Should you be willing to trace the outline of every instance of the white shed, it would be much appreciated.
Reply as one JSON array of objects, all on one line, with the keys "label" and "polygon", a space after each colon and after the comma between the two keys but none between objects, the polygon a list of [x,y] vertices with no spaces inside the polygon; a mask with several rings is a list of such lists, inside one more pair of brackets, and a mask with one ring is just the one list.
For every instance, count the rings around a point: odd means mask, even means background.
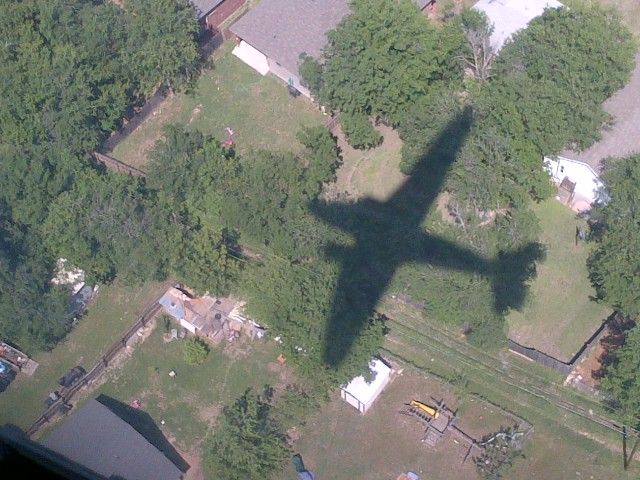
[{"label": "white shed", "polygon": [[360,411],[362,414],[366,413],[391,379],[391,368],[378,358],[373,358],[369,364],[369,368],[373,377],[372,382],[367,382],[363,376],[358,376],[351,380],[348,384],[341,387],[341,398]]},{"label": "white shed", "polygon": [[545,168],[552,177],[555,183],[559,184],[566,178],[575,184],[574,195],[570,207],[577,211],[588,210],[593,203],[606,203],[608,200],[604,185],[598,175],[591,166],[583,162],[578,161],[559,156],[554,157],[545,157],[544,162]]}]

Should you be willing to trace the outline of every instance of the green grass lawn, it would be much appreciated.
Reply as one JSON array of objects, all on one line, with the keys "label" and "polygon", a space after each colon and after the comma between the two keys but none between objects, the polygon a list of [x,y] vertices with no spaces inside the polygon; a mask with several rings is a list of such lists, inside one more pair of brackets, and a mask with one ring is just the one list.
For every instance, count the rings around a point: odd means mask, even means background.
[{"label": "green grass lawn", "polygon": [[[477,476],[471,462],[460,464],[465,452],[461,445],[456,445],[451,436],[443,440],[436,450],[428,449],[421,441],[424,431],[421,423],[413,417],[399,413],[404,404],[415,398],[429,403],[431,395],[437,398],[444,397],[449,402],[453,397],[446,387],[439,383],[405,371],[402,376],[397,377],[384,391],[367,413],[363,415],[336,395],[303,427],[300,441],[296,443],[295,450],[303,456],[306,467],[315,473],[318,479],[387,480],[396,478],[402,473],[412,469],[424,479],[435,480],[451,479],[462,480],[475,480]],[[289,465],[279,478],[294,478],[293,468]]]},{"label": "green grass lawn", "polygon": [[595,294],[588,277],[586,262],[591,246],[582,242],[575,246],[575,226],[584,226],[585,222],[576,218],[572,211],[554,199],[550,199],[534,207],[542,228],[540,240],[547,248],[546,259],[537,265],[537,276],[531,286],[530,299],[521,312],[514,311],[507,315],[511,338],[525,345],[534,347],[554,356],[567,360],[575,353],[607,316],[611,313],[609,309],[590,300],[590,296]]},{"label": "green grass lawn", "polygon": [[[491,425],[495,428],[497,418],[493,414],[487,417],[485,411],[472,405],[471,399],[478,396],[515,414],[534,426],[534,432],[525,445],[524,453],[526,458],[518,461],[515,467],[504,478],[511,480],[540,479],[550,480],[585,479],[607,480],[611,479],[638,480],[638,465],[633,465],[629,472],[623,472],[621,454],[615,452],[621,448],[620,436],[585,419],[558,408],[541,397],[513,387],[509,379],[503,380],[466,356],[474,354],[467,351],[461,353],[444,348],[439,341],[425,342],[416,335],[406,335],[393,324],[384,346],[406,364],[405,370],[411,372],[414,366],[427,373],[427,377],[451,378],[463,372],[468,382],[466,386],[448,387],[443,383],[444,388],[457,393],[459,412],[468,429],[478,432]],[[461,473],[460,457],[456,457],[444,466],[440,458],[424,470],[424,477],[430,480],[453,480],[468,478]],[[563,398],[581,405],[593,403],[580,400],[567,388],[563,387],[560,380],[554,390],[562,392]],[[386,426],[368,435],[384,435],[378,432],[396,431],[393,425],[394,418],[390,418]],[[440,456],[451,455],[449,447],[438,450]],[[516,375],[520,375],[510,367],[504,371]],[[498,358],[494,364],[499,369],[502,362]],[[436,399],[440,393],[448,401],[445,393],[437,390]],[[348,458],[350,451],[345,449],[344,457]],[[369,458],[374,463],[376,457],[370,454]],[[401,448],[397,455],[406,455]]]},{"label": "green grass lawn", "polygon": [[108,348],[123,335],[134,322],[147,303],[163,290],[162,284],[150,283],[140,287],[130,287],[117,282],[112,285],[101,287],[96,298],[86,314],[64,340],[51,351],[37,354],[33,357],[40,364],[33,376],[19,375],[6,391],[0,395],[0,424],[12,423],[26,429],[45,410],[44,401],[49,392],[60,388],[56,382],[67,370],[79,364],[88,371]]},{"label": "green grass lawn", "polygon": [[[304,458],[305,466],[316,474],[317,478],[361,480],[389,480],[408,470],[413,470],[426,480],[475,480],[479,478],[470,457],[462,464],[466,449],[461,439],[449,432],[433,450],[421,442],[425,429],[417,419],[399,413],[404,403],[414,398],[430,401],[430,397],[443,398],[453,408],[457,408],[460,419],[458,426],[476,438],[494,432],[502,426],[512,426],[515,418],[474,395],[456,395],[453,387],[430,376],[405,369],[403,375],[397,378],[387,387],[367,414],[363,416],[336,396],[316,413],[301,430],[301,437],[294,447]],[[600,480],[637,478],[637,470],[627,476],[621,470],[621,463],[615,455],[596,443],[567,431],[558,423],[534,419],[534,431],[526,441],[524,447],[525,458],[517,460],[513,469],[508,471],[503,478],[511,480],[545,479],[550,480],[585,479]],[[295,478],[292,465],[288,465],[278,478]]]},{"label": "green grass lawn", "polygon": [[406,177],[400,171],[401,152],[402,142],[397,132],[388,127],[381,126],[377,128],[383,136],[383,142],[376,148],[365,150],[350,148],[339,128],[336,132],[343,162],[336,174],[336,181],[325,187],[325,194],[332,199],[345,194],[352,198],[363,197],[371,197],[383,201],[389,198],[394,191],[401,186]]},{"label": "green grass lawn", "polygon": [[326,119],[309,100],[303,97],[294,98],[289,95],[286,86],[279,80],[269,75],[263,77],[230,53],[235,42],[226,42],[212,58],[213,67],[205,71],[199,79],[193,93],[176,95],[168,99],[139,127],[113,150],[113,156],[126,163],[143,168],[149,151],[161,136],[163,126],[174,123],[197,129],[223,140],[227,137],[225,127],[231,127],[235,132],[234,138],[238,149],[241,153],[253,148],[260,149],[298,151],[301,147],[295,136],[302,125],[320,125]]},{"label": "green grass lawn", "polygon": [[[107,380],[91,397],[104,394],[126,404],[138,399],[142,405],[142,409],[149,414],[172,442],[183,452],[193,452],[204,437],[210,425],[214,423],[223,406],[231,403],[250,386],[260,391],[267,384],[274,386],[287,371],[275,361],[278,354],[276,345],[272,342],[243,343],[227,347],[227,351],[223,352],[223,345],[212,348],[205,362],[198,366],[190,366],[185,362],[183,352],[183,341],[163,342],[163,326],[158,324],[148,338],[136,347],[131,357],[124,366],[110,373]],[[168,374],[172,369],[176,374],[174,378]]]}]

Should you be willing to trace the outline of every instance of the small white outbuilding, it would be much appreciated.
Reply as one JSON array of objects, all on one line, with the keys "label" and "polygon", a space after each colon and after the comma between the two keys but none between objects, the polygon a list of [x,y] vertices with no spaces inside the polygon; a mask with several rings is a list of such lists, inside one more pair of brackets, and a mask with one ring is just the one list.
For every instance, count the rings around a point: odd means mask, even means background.
[{"label": "small white outbuilding", "polygon": [[592,204],[603,203],[607,203],[609,199],[603,183],[598,175],[591,166],[585,163],[560,156],[544,157],[544,167],[557,185],[561,185],[564,180],[568,179],[574,186],[573,194],[568,204],[573,210],[578,211],[590,210]]},{"label": "small white outbuilding", "polygon": [[392,369],[381,360],[377,358],[373,358],[368,365],[372,375],[372,382],[367,382],[364,376],[359,376],[352,379],[348,384],[341,387],[341,398],[354,407],[363,414],[365,414],[390,381]]}]

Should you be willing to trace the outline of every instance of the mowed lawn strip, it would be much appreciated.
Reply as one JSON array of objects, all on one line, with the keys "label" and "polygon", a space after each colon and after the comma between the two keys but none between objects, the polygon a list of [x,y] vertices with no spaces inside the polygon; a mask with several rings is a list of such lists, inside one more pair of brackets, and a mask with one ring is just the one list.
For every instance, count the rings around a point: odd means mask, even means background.
[{"label": "mowed lawn strip", "polygon": [[537,349],[566,361],[571,358],[611,312],[608,308],[589,299],[596,294],[590,283],[586,262],[592,245],[582,242],[575,243],[576,226],[586,228],[586,222],[576,217],[575,213],[554,199],[550,199],[533,207],[543,229],[539,240],[547,247],[546,259],[537,265],[537,276],[532,283],[529,300],[521,312],[513,311],[508,316],[510,338],[520,343]]},{"label": "mowed lawn strip", "polygon": [[[91,397],[104,394],[128,405],[136,399],[140,402],[142,410],[149,414],[172,442],[182,451],[193,451],[205,436],[209,427],[214,424],[223,407],[230,404],[248,388],[253,388],[260,394],[264,386],[277,384],[286,373],[286,369],[275,362],[278,355],[277,346],[273,342],[240,340],[240,344],[225,347],[232,352],[223,352],[224,344],[211,348],[208,356],[203,364],[195,366],[188,365],[184,358],[184,340],[175,340],[167,344],[163,339],[164,328],[160,321],[145,341],[137,346],[131,357],[124,366],[111,372],[108,379]],[[175,372],[175,376],[170,376],[171,371]]]},{"label": "mowed lawn strip", "polygon": [[212,58],[212,68],[204,71],[192,93],[181,93],[169,98],[139,127],[115,148],[111,155],[122,161],[143,169],[148,160],[147,156],[156,141],[161,138],[163,126],[173,123],[202,131],[223,141],[227,138],[226,127],[233,129],[237,149],[240,153],[253,149],[283,150],[297,152],[301,147],[295,136],[301,126],[321,125],[327,118],[305,97],[292,98],[283,82],[270,75],[262,76],[231,54],[235,42],[226,42]]},{"label": "mowed lawn strip", "polygon": [[33,355],[39,366],[33,376],[19,375],[6,391],[0,395],[0,424],[11,423],[26,429],[45,409],[44,401],[50,392],[61,388],[56,382],[67,371],[77,365],[82,366],[88,371],[97,361],[133,324],[146,305],[162,292],[165,284],[149,283],[141,286],[131,287],[117,281],[110,286],[101,286],[86,315],[82,317],[66,338],[51,351]]}]

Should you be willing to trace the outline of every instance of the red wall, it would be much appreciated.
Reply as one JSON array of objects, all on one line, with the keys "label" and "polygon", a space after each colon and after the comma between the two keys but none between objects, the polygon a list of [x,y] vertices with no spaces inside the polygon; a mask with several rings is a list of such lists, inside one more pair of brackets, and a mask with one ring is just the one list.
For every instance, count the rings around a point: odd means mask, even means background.
[{"label": "red wall", "polygon": [[222,22],[223,22],[232,14],[245,3],[245,0],[226,0],[215,9],[207,16],[205,21],[207,28],[212,30],[216,30]]}]

